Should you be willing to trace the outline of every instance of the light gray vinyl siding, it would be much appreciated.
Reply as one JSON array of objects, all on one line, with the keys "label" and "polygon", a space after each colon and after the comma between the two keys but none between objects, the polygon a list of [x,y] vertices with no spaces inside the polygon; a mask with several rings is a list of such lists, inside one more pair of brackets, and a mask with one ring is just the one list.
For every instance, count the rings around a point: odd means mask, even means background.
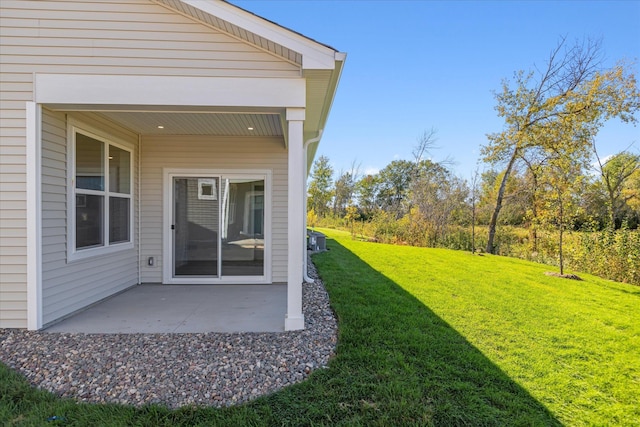
[{"label": "light gray vinyl siding", "polygon": [[27,251],[26,232],[26,161],[25,138],[26,109],[24,101],[28,94],[21,92],[21,76],[9,75],[3,72],[4,65],[0,65],[0,211],[0,328],[23,328],[27,326],[27,291],[26,286],[27,276],[26,255]]},{"label": "light gray vinyl siding", "polygon": [[[15,74],[36,72],[51,73],[139,75],[299,77],[300,67],[210,27],[196,22],[169,9],[146,0],[108,1],[21,1],[1,0],[0,28],[3,46],[0,56],[3,72]],[[30,80],[12,83],[12,90],[22,89],[23,93],[30,93]]]},{"label": "light gray vinyl siding", "polygon": [[[136,284],[138,280],[137,247],[113,253],[70,262],[67,258],[67,149],[67,116],[63,113],[43,109],[42,120],[42,271],[43,321],[45,325],[102,299]],[[103,132],[126,142],[132,146],[134,155],[134,165],[136,164],[137,136],[112,124],[92,114],[76,114],[72,117]],[[136,222],[134,214],[134,228],[132,232],[136,243],[135,226]],[[137,171],[134,166],[134,185],[137,180]],[[135,198],[131,198],[135,208]]]},{"label": "light gray vinyl siding", "polygon": [[[299,66],[208,26],[147,0],[78,0],[58,1],[0,0],[0,327],[26,327],[27,290],[26,205],[26,102],[34,99],[33,77],[35,73],[126,75],[254,77],[301,77]],[[46,180],[43,184],[43,230],[45,243],[43,249],[44,274],[45,320],[54,318],[77,304],[72,302],[66,309],[63,301],[80,286],[80,278],[93,264],[89,261],[77,262],[66,292],[59,288],[62,258],[60,229],[63,219],[59,214],[62,202],[59,183],[63,174],[59,130],[49,121],[43,131],[53,138],[46,147]],[[102,291],[87,291],[80,292],[77,300],[90,301],[102,295]],[[52,285],[46,281],[56,278]]]},{"label": "light gray vinyl siding", "polygon": [[[163,168],[246,170],[272,170],[272,282],[287,282],[287,153],[282,138],[207,137],[203,136],[144,136],[141,143],[141,261],[141,281],[145,283],[162,282],[163,192]],[[144,261],[152,255],[157,261],[153,267],[149,267]]]}]

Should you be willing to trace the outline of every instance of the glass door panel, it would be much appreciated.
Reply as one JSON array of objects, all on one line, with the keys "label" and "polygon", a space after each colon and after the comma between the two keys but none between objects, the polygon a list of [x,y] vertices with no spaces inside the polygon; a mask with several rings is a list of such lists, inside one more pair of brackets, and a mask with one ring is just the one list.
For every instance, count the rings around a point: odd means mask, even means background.
[{"label": "glass door panel", "polygon": [[264,276],[264,191],[265,183],[264,179],[240,179],[222,177],[221,241],[221,276]]},{"label": "glass door panel", "polygon": [[173,277],[193,276],[218,277],[219,208],[219,179],[210,177],[173,178],[174,212],[173,211],[174,255]]}]

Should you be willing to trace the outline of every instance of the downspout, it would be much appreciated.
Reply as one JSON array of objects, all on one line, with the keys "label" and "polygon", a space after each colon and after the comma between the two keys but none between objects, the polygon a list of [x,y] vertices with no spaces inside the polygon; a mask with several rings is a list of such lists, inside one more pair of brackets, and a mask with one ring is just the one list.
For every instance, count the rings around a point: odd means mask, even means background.
[{"label": "downspout", "polygon": [[[305,283],[314,283],[314,279],[310,278],[308,275],[308,260],[306,244],[304,250],[303,269],[303,279]],[[303,149],[304,161],[306,162],[307,158],[307,154],[308,146],[312,143],[320,141],[323,132],[322,128],[319,132],[317,137],[307,140],[304,144]],[[308,206],[307,195],[308,191],[306,182],[305,180],[304,203],[304,216],[303,221],[304,233],[306,236],[307,224],[307,210]]]}]

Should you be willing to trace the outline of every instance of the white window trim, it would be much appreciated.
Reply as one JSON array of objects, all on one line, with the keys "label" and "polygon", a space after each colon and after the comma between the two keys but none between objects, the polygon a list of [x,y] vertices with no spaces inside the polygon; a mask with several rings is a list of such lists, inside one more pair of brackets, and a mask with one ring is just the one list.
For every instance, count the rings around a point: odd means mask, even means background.
[{"label": "white window trim", "polygon": [[[260,169],[253,170],[233,169],[201,169],[179,168],[163,168],[163,241],[162,264],[163,284],[268,284],[272,282],[272,171]],[[222,178],[255,179],[264,179],[265,183],[264,196],[264,222],[265,249],[264,260],[264,276],[219,276],[215,278],[205,278],[195,277],[181,278],[173,277],[173,239],[171,227],[173,216],[173,177],[204,177],[217,178],[222,186]],[[218,209],[222,209],[221,202]]]},{"label": "white window trim", "polygon": [[[135,188],[134,166],[135,162],[135,147],[128,143],[110,134],[73,118],[69,117],[67,123],[67,254],[67,262],[75,261],[132,249],[135,245],[134,214]],[[104,157],[104,173],[105,191],[82,190],[81,194],[99,194],[104,196],[103,246],[80,249],[76,249],[76,200],[75,177],[76,168],[75,157],[75,142],[76,132],[84,134],[105,144]],[[130,154],[130,194],[125,194],[108,191],[109,179],[108,172],[108,146],[113,146],[126,151]],[[111,244],[109,242],[109,197],[129,197],[129,241]]]}]

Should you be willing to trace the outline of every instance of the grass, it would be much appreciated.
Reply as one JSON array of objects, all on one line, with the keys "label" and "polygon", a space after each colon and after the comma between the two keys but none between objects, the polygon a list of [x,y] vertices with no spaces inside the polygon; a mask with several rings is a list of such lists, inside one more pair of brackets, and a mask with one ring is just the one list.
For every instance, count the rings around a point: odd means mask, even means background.
[{"label": "grass", "polygon": [[[545,266],[505,257],[477,256],[462,252],[375,244],[350,240],[349,235],[330,231],[330,251],[313,258],[327,286],[340,325],[337,354],[328,369],[314,372],[309,380],[244,405],[222,409],[186,407],[174,412],[160,406],[136,407],[80,404],[31,388],[22,377],[0,365],[0,422],[12,425],[151,425],[292,425],[520,425],[525,426],[640,425],[637,398],[640,392],[640,341],[639,288],[582,275],[582,282],[544,276]],[[45,422],[52,415],[64,416],[65,420]]]}]

